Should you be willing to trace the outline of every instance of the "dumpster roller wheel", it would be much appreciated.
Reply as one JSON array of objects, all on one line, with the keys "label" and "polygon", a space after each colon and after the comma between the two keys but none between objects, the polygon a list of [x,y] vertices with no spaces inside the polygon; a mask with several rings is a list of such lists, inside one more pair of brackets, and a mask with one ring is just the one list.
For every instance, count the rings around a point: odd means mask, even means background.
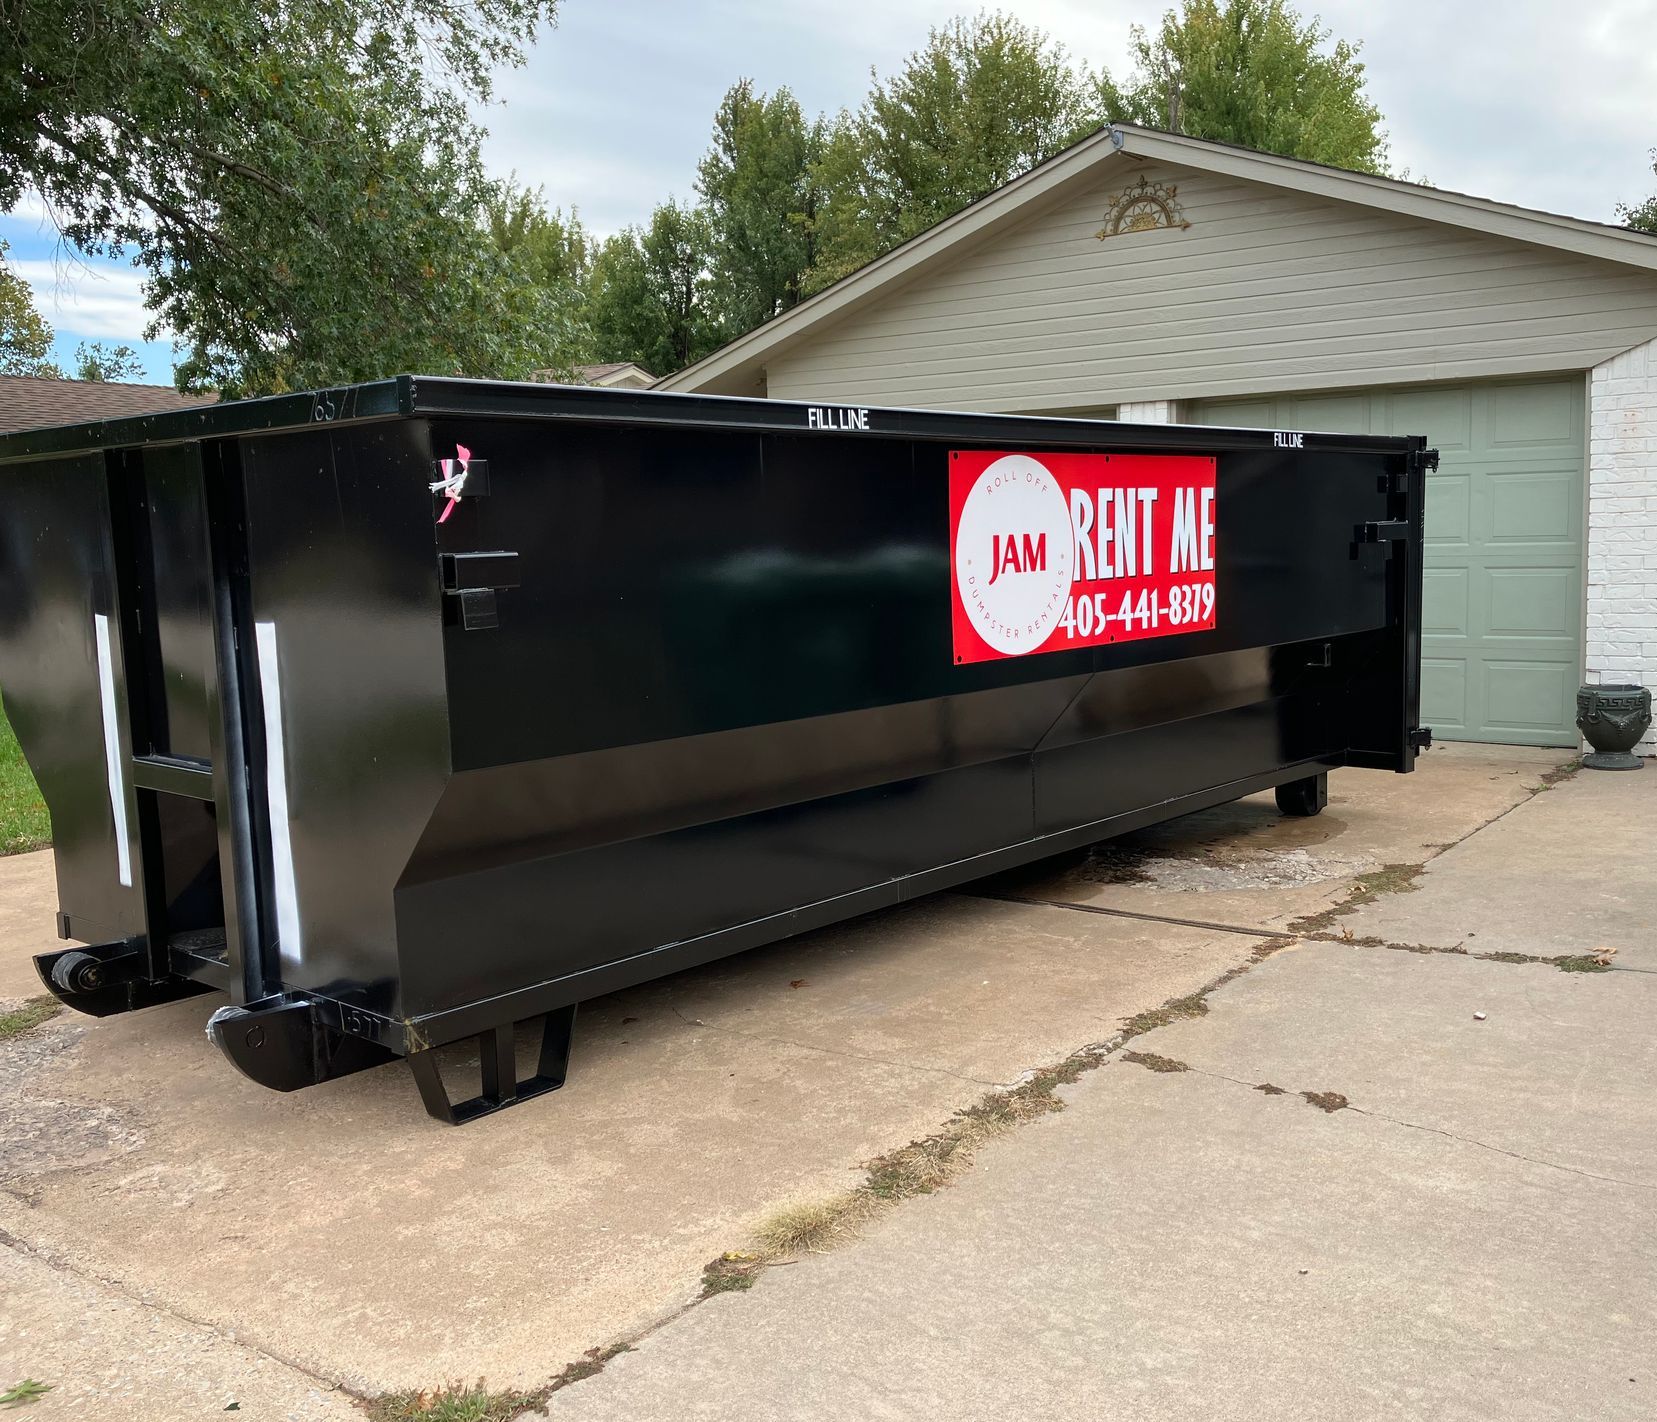
[{"label": "dumpster roller wheel", "polygon": [[70,995],[93,992],[103,987],[106,981],[104,965],[95,957],[82,951],[69,951],[56,958],[50,968],[50,983],[60,994]]},{"label": "dumpster roller wheel", "polygon": [[1327,805],[1327,772],[1277,785],[1275,792],[1276,803],[1282,814],[1293,817],[1309,817],[1319,814]]},{"label": "dumpster roller wheel", "polygon": [[87,1015],[103,1017],[163,1004],[212,990],[208,985],[174,975],[151,977],[148,957],[132,944],[120,941],[36,955],[35,968],[44,986],[67,1007]]}]

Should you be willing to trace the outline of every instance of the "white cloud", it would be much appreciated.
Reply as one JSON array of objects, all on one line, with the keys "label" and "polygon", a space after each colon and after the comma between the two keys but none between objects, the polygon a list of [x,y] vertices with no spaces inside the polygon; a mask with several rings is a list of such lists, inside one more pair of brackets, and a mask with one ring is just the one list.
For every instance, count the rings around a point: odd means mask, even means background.
[{"label": "white cloud", "polygon": [[[715,0],[692,7],[679,0],[564,0],[558,27],[543,34],[525,69],[503,79],[486,155],[494,169],[546,187],[549,202],[579,211],[601,233],[642,220],[669,191],[688,196],[719,98],[736,78],[750,76],[765,90],[786,84],[810,112],[858,106],[867,90],[870,67],[886,75],[925,40],[928,28],[980,9],[977,0],[838,0],[832,5],[776,5],[773,0]],[[1605,0],[1563,11],[1554,0],[1454,3],[1443,0],[1302,0],[1303,15],[1319,14],[1337,37],[1362,42],[1370,87],[1393,138],[1393,162],[1444,187],[1588,218],[1612,221],[1616,202],[1637,202],[1657,188],[1646,151],[1657,142],[1657,0]],[[1124,68],[1131,24],[1154,28],[1174,0],[1130,0],[1110,8],[1089,0],[986,0],[1045,30],[1090,67]]]},{"label": "white cloud", "polygon": [[151,318],[143,303],[142,275],[128,268],[65,257],[61,259],[8,259],[8,265],[32,287],[38,309],[61,334],[93,339],[111,339],[137,344]]}]

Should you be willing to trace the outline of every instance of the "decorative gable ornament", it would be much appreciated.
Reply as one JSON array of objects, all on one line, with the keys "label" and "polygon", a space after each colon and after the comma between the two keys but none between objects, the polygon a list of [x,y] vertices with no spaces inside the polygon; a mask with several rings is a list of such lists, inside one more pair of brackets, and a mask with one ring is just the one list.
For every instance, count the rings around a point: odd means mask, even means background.
[{"label": "decorative gable ornament", "polygon": [[1105,225],[1096,235],[1100,241],[1123,234],[1160,229],[1188,229],[1190,225],[1176,199],[1177,185],[1151,182],[1142,174],[1137,181],[1116,195],[1107,209]]}]

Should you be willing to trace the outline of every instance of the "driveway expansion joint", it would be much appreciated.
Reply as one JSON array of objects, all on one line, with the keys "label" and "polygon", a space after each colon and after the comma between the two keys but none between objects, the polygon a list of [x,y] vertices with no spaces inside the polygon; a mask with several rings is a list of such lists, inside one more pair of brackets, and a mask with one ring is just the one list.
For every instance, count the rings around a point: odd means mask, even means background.
[{"label": "driveway expansion joint", "polygon": [[326,1391],[340,1393],[361,1401],[366,1395],[298,1360],[251,1340],[242,1333],[228,1331],[216,1324],[136,1290],[124,1281],[88,1268],[62,1252],[35,1245],[0,1227],[0,1247],[111,1292],[142,1309],[159,1314],[212,1335],[233,1347],[258,1356],[308,1379]]}]

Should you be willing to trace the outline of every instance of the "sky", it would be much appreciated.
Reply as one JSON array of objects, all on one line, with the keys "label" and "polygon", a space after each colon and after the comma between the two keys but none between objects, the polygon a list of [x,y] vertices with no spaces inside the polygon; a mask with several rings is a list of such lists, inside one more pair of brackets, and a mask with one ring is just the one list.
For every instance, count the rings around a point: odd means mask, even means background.
[{"label": "sky", "polygon": [[[600,235],[640,221],[670,193],[689,200],[716,106],[730,83],[748,76],[764,91],[786,85],[809,112],[856,108],[868,89],[871,68],[887,75],[941,23],[977,7],[960,0],[562,0],[557,26],[542,33],[524,68],[498,76],[496,102],[480,116],[490,132],[483,151],[490,170],[544,189],[548,204],[574,210]],[[1301,8],[1319,15],[1336,37],[1361,42],[1371,96],[1385,116],[1393,166],[1443,188],[1595,220],[1614,221],[1617,202],[1637,203],[1657,190],[1650,151],[1657,143],[1657,0],[1592,0],[1565,7],[1551,0],[1323,0]],[[0,218],[12,260],[57,332],[58,361],[67,366],[81,340],[123,341],[141,351],[149,379],[170,384],[173,356],[167,339],[145,343],[141,277],[127,266],[83,259],[62,248],[37,203]],[[1000,7],[1049,32],[1078,62],[1122,72],[1132,24],[1155,25],[1168,0],[1001,0]]]}]

